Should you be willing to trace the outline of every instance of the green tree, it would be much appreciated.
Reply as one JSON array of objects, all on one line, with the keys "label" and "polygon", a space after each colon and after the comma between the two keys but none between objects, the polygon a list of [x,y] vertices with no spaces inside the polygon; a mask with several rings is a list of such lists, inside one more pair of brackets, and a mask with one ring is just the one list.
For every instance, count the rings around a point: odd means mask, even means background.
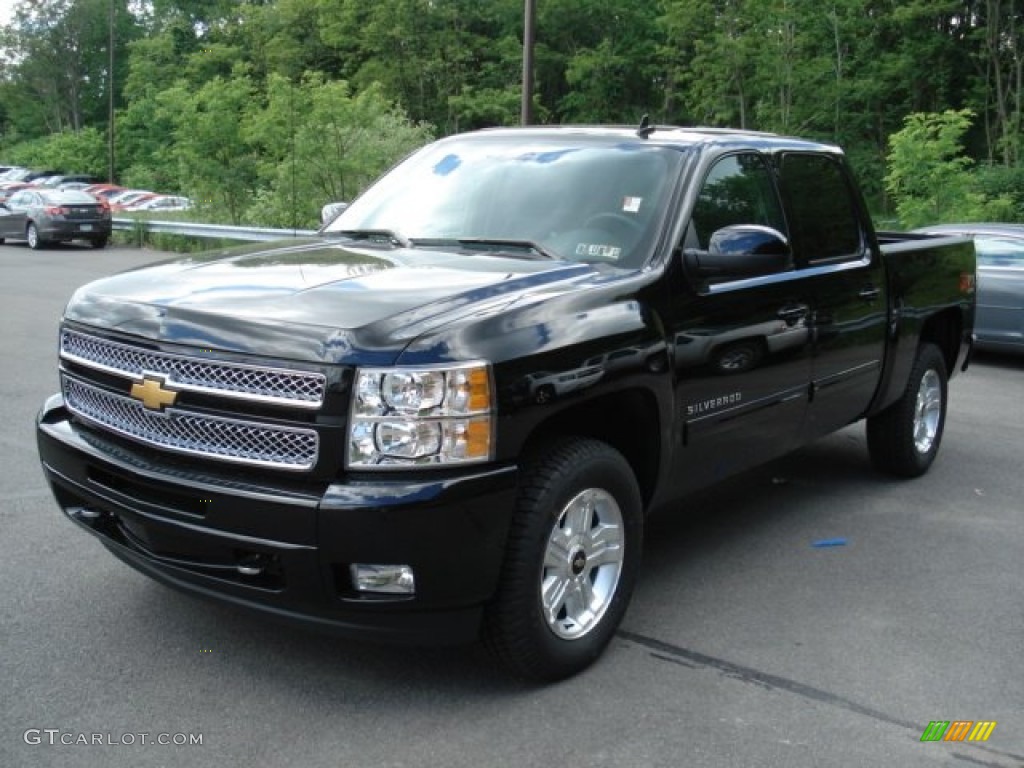
[{"label": "green tree", "polygon": [[226,214],[231,223],[241,223],[243,212],[256,192],[258,159],[243,133],[243,127],[256,103],[253,84],[244,67],[239,65],[230,78],[215,77],[193,93],[183,83],[163,92],[160,97],[165,104],[176,110],[173,154],[178,163],[184,189],[202,206],[215,207]]},{"label": "green tree", "polygon": [[381,173],[406,154],[433,138],[427,126],[410,122],[402,111],[385,98],[380,87],[371,87],[353,96],[347,83],[341,81],[327,82],[320,73],[308,73],[301,83],[295,84],[280,76],[272,76],[268,81],[268,100],[266,108],[249,114],[245,132],[263,160],[259,163],[260,191],[247,213],[247,219],[273,226],[297,227],[310,226],[318,221],[320,207],[327,201],[351,200]]},{"label": "green tree", "polygon": [[[110,0],[20,0],[11,26],[0,43],[8,52],[6,67],[9,87],[5,88],[5,97],[20,133],[31,136],[107,123],[110,78],[110,27],[109,20]],[[128,44],[140,34],[135,18],[127,9],[127,0],[114,0],[115,71],[113,79],[116,88],[125,70],[123,59]]]},{"label": "green tree", "polygon": [[915,227],[947,221],[999,220],[1014,215],[1013,201],[1005,195],[990,196],[979,190],[971,170],[973,161],[965,155],[962,140],[971,123],[973,115],[969,110],[947,111],[940,113],[913,113],[904,120],[904,128],[891,136],[885,185],[896,204],[896,210],[902,226]]},{"label": "green tree", "polygon": [[106,134],[94,127],[90,126],[77,131],[68,130],[20,143],[10,149],[6,154],[6,159],[10,162],[33,168],[50,168],[81,173],[88,173],[101,177],[105,175],[107,167],[107,143]]}]

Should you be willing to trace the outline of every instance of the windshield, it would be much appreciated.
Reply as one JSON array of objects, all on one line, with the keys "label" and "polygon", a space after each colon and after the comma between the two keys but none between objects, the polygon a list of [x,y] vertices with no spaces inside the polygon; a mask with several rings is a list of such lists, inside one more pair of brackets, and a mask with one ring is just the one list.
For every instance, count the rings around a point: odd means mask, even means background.
[{"label": "windshield", "polygon": [[479,134],[440,141],[417,152],[371,187],[324,230],[329,233],[391,232],[394,242],[417,246],[452,245],[474,249],[489,245],[531,249],[543,256],[637,267],[647,261],[661,224],[672,185],[678,175],[683,155],[679,150],[610,138]]}]

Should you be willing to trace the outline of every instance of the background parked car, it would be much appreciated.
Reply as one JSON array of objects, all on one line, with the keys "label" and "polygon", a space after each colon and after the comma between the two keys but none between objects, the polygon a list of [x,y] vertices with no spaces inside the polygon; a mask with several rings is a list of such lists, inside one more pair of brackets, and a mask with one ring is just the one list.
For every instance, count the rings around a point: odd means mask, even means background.
[{"label": "background parked car", "polygon": [[5,176],[5,180],[29,182],[34,182],[40,179],[50,176],[59,175],[58,171],[50,169],[45,170],[35,169],[19,168],[13,171],[9,171]]},{"label": "background parked car", "polygon": [[84,191],[88,192],[99,199],[109,202],[110,198],[126,190],[125,188],[118,185],[102,183],[100,184],[95,184],[85,187]]},{"label": "background parked car", "polygon": [[2,182],[0,185],[0,203],[5,202],[12,195],[19,190],[31,186],[25,182]]},{"label": "background parked car", "polygon": [[6,203],[0,204],[0,244],[6,239],[22,239],[27,241],[30,248],[38,249],[53,241],[88,240],[95,248],[102,248],[107,244],[111,231],[110,209],[90,194],[80,191],[64,191],[26,188],[17,191]]},{"label": "background parked car", "polygon": [[959,234],[974,237],[977,255],[977,302],[975,328],[977,348],[1024,354],[1024,225],[992,223],[964,223],[932,226],[915,231],[926,233]]},{"label": "background parked car", "polygon": [[125,210],[134,211],[148,211],[165,212],[189,210],[193,207],[192,201],[188,197],[167,195],[156,195],[156,196],[131,204]]},{"label": "background parked car", "polygon": [[129,189],[109,196],[107,200],[112,211],[117,212],[125,210],[134,203],[138,203],[151,198],[156,197],[156,193],[146,190],[137,190]]},{"label": "background parked car", "polygon": [[63,182],[59,184],[57,188],[62,191],[73,190],[83,190],[92,185],[91,183],[82,181],[72,181],[68,182]]},{"label": "background parked car", "polygon": [[53,188],[59,188],[67,183],[80,182],[85,186],[91,184],[99,183],[100,180],[95,176],[87,174],[58,174],[35,181],[37,186],[43,186]]}]

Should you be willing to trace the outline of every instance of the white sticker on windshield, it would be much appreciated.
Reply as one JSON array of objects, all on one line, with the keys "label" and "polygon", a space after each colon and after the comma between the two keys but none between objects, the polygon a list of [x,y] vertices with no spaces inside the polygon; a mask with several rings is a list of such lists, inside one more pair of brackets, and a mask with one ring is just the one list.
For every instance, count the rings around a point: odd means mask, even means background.
[{"label": "white sticker on windshield", "polygon": [[642,202],[642,197],[625,197],[623,200],[623,212],[634,213],[638,213]]},{"label": "white sticker on windshield", "polygon": [[601,258],[611,260],[617,260],[621,254],[621,248],[609,245],[599,244],[577,243],[575,254],[579,256],[594,258]]}]

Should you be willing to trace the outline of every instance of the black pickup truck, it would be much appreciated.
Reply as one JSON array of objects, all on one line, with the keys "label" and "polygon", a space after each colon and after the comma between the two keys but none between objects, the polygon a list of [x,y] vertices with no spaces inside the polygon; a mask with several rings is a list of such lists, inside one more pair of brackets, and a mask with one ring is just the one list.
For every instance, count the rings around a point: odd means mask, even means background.
[{"label": "black pickup truck", "polygon": [[937,455],[947,411],[947,378],[967,365],[973,326],[975,257],[970,239],[876,234],[840,151],[832,146],[754,132],[644,127],[638,129],[569,127],[490,130],[443,139],[420,150],[383,177],[315,237],[185,257],[93,282],[74,293],[58,334],[61,392],[48,399],[38,417],[38,445],[45,474],[63,512],[128,564],[172,587],[362,637],[424,643],[483,640],[514,673],[536,679],[564,678],[597,658],[623,617],[639,572],[645,517],[655,508],[687,509],[687,494],[865,418],[871,459],[879,469],[907,477],[924,473]]}]

